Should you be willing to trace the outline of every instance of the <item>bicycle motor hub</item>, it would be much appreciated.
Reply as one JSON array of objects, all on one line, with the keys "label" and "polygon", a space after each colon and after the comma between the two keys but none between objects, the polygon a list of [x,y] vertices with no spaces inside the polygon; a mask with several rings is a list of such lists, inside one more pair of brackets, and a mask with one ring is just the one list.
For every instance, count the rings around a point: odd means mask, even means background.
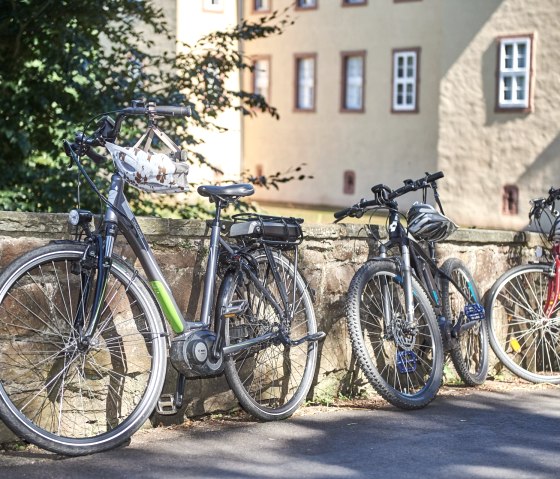
[{"label": "bicycle motor hub", "polygon": [[170,355],[171,363],[179,372],[188,377],[199,377],[210,376],[220,374],[223,370],[223,359],[221,356],[217,359],[213,358],[211,352],[214,343],[216,339],[216,335],[210,331],[206,330],[197,330],[193,331],[188,331],[173,339],[171,344]]}]

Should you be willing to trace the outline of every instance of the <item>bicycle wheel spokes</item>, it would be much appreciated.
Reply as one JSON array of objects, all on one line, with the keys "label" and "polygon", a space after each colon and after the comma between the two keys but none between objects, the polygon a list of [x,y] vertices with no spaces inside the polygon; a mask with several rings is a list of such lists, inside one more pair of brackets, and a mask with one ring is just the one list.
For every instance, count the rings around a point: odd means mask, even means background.
[{"label": "bicycle wheel spokes", "polygon": [[[415,301],[415,324],[411,326],[406,326],[406,313],[404,307],[404,294],[401,284],[392,277],[380,275],[368,283],[363,295],[360,308],[364,341],[374,360],[383,379],[396,390],[406,395],[416,395],[425,387],[433,366],[433,347],[423,312]],[[388,309],[389,317],[384,316],[384,309]]]},{"label": "bicycle wheel spokes", "polygon": [[144,394],[151,374],[152,350],[152,335],[144,314],[133,296],[127,290],[127,285],[114,275],[110,276],[98,328],[88,347],[80,344],[75,324],[78,306],[82,305],[86,325],[91,299],[83,302],[83,296],[89,276],[80,267],[80,258],[71,260],[61,257],[33,265],[12,281],[0,300],[0,379],[6,395],[16,409],[36,427],[60,437],[79,439],[94,437],[112,430],[131,414]]},{"label": "bicycle wheel spokes", "polygon": [[[281,419],[293,414],[308,392],[314,371],[317,352],[316,343],[306,342],[296,346],[287,345],[283,338],[298,339],[316,331],[315,319],[309,294],[301,277],[295,276],[293,266],[286,258],[274,253],[283,287],[288,296],[291,321],[287,320],[284,312],[280,289],[274,279],[270,266],[262,254],[256,256],[258,264],[257,276],[262,285],[266,286],[266,293],[255,283],[246,278],[243,284],[237,284],[229,301],[242,299],[248,302],[247,312],[230,321],[230,342],[258,337],[270,332],[279,332],[278,338],[243,351],[228,360],[226,364],[226,375],[231,386],[243,407],[256,417],[264,420]],[[294,283],[296,287],[294,296]]]},{"label": "bicycle wheel spokes", "polygon": [[431,401],[437,392],[441,379],[443,357],[441,339],[429,301],[420,286],[413,279],[413,319],[411,323],[406,319],[405,296],[401,277],[392,262],[370,262],[363,266],[354,276],[348,292],[347,309],[348,326],[354,352],[368,380],[383,397],[396,406],[407,409],[423,407]]},{"label": "bicycle wheel spokes", "polygon": [[531,381],[538,382],[547,381],[560,382],[560,306],[556,305],[549,315],[545,314],[548,286],[549,281],[554,280],[547,267],[529,266],[516,269],[509,277],[498,281],[493,289],[494,293],[491,297],[492,302],[490,308],[492,331],[492,344],[498,356],[507,367],[520,376]]},{"label": "bicycle wheel spokes", "polygon": [[467,385],[474,386],[482,384],[486,378],[489,362],[488,329],[479,300],[480,296],[475,281],[466,266],[459,259],[451,258],[444,262],[441,269],[453,282],[444,278],[442,286],[442,304],[443,312],[452,329],[457,341],[453,346],[450,352],[452,361],[460,377]]}]

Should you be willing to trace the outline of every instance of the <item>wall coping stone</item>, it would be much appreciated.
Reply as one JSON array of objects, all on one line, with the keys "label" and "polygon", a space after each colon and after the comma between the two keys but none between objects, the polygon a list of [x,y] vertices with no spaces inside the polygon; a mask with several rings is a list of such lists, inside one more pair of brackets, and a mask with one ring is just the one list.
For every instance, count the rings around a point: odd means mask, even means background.
[{"label": "wall coping stone", "polygon": [[[4,236],[24,237],[29,236],[34,236],[38,233],[50,237],[68,236],[69,230],[66,213],[43,213],[0,211],[0,234]],[[166,240],[172,241],[180,237],[190,237],[201,238],[209,235],[209,231],[204,220],[190,220],[144,217],[139,217],[138,221],[146,236],[153,241]],[[524,231],[520,232],[497,230],[465,228],[459,228],[446,242],[459,244],[466,243],[479,245],[484,244],[540,244],[539,234]],[[356,224],[304,224],[303,229],[307,238],[317,240],[324,240],[344,238],[367,238],[366,229],[368,225]],[[371,229],[380,238],[387,238],[384,226],[372,225]]]}]

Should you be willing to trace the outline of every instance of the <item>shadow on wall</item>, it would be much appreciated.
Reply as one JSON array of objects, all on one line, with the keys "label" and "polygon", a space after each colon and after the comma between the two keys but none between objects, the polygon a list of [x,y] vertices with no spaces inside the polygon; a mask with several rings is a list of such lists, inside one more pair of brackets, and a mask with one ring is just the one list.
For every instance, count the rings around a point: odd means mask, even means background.
[{"label": "shadow on wall", "polygon": [[522,175],[518,178],[517,183],[523,189],[529,192],[530,197],[527,201],[533,198],[545,197],[551,187],[560,188],[560,168],[558,168],[560,157],[560,133],[558,133],[554,139],[547,145],[535,159],[525,170]]},{"label": "shadow on wall", "polygon": [[[490,0],[465,2],[464,0],[446,0],[443,2],[443,20],[442,25],[443,29],[442,66],[442,76],[446,75],[490,18],[505,0]],[[458,24],[458,14],[461,18]]]}]

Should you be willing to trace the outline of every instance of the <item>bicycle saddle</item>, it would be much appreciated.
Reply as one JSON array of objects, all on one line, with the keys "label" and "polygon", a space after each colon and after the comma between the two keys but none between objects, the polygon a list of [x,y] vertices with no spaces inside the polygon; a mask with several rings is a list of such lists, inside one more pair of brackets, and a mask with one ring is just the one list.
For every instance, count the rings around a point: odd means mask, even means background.
[{"label": "bicycle saddle", "polygon": [[243,183],[239,184],[234,184],[222,186],[206,185],[202,185],[197,188],[199,194],[204,197],[211,197],[215,196],[220,197],[240,197],[249,196],[254,193],[254,187],[250,184]]}]

